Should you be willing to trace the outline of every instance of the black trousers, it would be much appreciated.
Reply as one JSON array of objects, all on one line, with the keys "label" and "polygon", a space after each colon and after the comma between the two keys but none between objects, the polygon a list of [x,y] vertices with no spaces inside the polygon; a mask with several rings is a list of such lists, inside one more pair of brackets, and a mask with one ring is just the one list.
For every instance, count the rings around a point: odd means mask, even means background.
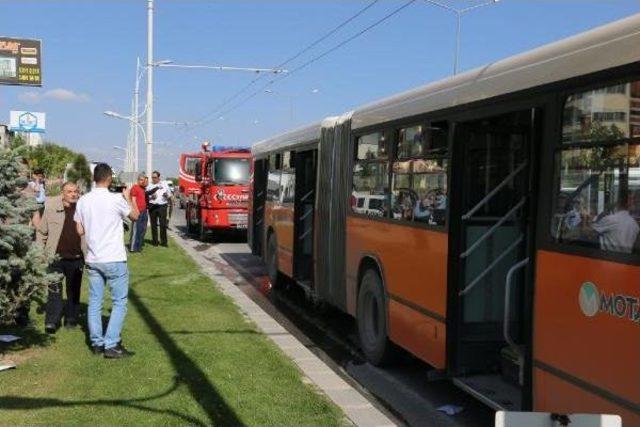
[{"label": "black trousers", "polygon": [[158,226],[160,229],[160,244],[167,246],[167,228],[168,224],[167,217],[167,205],[155,205],[151,204],[149,207],[149,213],[151,224],[152,241],[154,245],[158,245]]},{"label": "black trousers", "polygon": [[[67,298],[64,310],[65,322],[77,322],[80,299],[80,293],[84,263],[83,259],[71,260],[63,260],[54,261],[49,270],[63,275],[66,286],[66,294]],[[63,312],[62,281],[49,286],[46,308],[45,323],[58,325],[62,318]]]}]

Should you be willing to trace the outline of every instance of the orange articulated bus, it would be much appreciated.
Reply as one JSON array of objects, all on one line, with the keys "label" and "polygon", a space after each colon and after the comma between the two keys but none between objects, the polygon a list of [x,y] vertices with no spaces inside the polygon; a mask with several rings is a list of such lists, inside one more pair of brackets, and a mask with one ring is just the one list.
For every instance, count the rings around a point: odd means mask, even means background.
[{"label": "orange articulated bus", "polygon": [[351,112],[255,144],[249,231],[251,250],[264,258],[274,286],[286,276],[302,286],[312,298],[332,305],[356,317],[362,351],[373,364],[388,364],[398,346],[445,373],[455,384],[496,408],[564,413],[608,413],[621,415],[626,426],[640,426],[640,55],[640,14],[577,36],[358,108]]}]

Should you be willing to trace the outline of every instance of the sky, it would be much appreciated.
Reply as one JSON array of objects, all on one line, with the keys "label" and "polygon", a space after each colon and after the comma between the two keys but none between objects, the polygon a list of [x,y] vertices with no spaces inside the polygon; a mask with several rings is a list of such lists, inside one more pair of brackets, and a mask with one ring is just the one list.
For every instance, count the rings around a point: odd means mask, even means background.
[{"label": "sky", "polygon": [[[284,78],[266,75],[242,92],[256,77],[255,73],[167,68],[154,68],[154,120],[185,123],[189,125],[155,125],[154,130],[154,166],[166,176],[176,176],[179,152],[197,151],[203,139],[219,145],[249,146],[258,141],[393,94],[446,77],[452,74],[455,46],[455,14],[421,0],[417,0],[388,19],[338,49],[332,49],[407,3],[407,0],[320,0],[155,0],[155,59],[182,64],[275,68],[369,5],[365,12],[283,67],[291,71],[328,51],[331,52]],[[130,115],[137,56],[146,61],[146,0],[47,0],[0,0],[0,36],[42,39],[43,84],[41,88],[0,86],[0,123],[8,123],[10,110],[42,111],[48,115],[45,139],[85,153],[89,159],[122,167],[122,153],[112,147],[126,145],[130,123],[103,115],[108,110]],[[459,71],[472,69],[640,12],[640,0],[503,0],[462,15]],[[485,0],[441,0],[445,5],[460,8],[481,4]],[[140,166],[144,169],[144,144],[140,145]],[[146,83],[143,79],[141,101],[144,105]]]}]

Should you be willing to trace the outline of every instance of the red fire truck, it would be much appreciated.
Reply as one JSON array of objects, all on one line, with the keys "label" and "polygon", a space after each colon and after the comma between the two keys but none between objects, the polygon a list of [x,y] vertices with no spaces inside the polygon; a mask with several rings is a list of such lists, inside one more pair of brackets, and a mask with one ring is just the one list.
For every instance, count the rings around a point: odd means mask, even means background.
[{"label": "red fire truck", "polygon": [[251,157],[250,150],[246,148],[234,147],[214,147],[210,149],[208,143],[203,143],[201,152],[181,154],[179,162],[179,192],[180,204],[185,207],[187,225],[189,232],[197,234],[201,240],[205,240],[208,231],[235,230],[247,230],[247,211]]}]

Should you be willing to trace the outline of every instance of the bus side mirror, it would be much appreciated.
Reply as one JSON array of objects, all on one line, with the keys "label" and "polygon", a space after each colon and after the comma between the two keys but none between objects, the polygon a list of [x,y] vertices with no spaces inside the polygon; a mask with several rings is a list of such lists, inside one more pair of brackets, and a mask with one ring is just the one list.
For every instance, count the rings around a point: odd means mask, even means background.
[{"label": "bus side mirror", "polygon": [[202,172],[200,170],[196,170],[195,173],[195,181],[197,182],[201,182],[202,180]]}]

